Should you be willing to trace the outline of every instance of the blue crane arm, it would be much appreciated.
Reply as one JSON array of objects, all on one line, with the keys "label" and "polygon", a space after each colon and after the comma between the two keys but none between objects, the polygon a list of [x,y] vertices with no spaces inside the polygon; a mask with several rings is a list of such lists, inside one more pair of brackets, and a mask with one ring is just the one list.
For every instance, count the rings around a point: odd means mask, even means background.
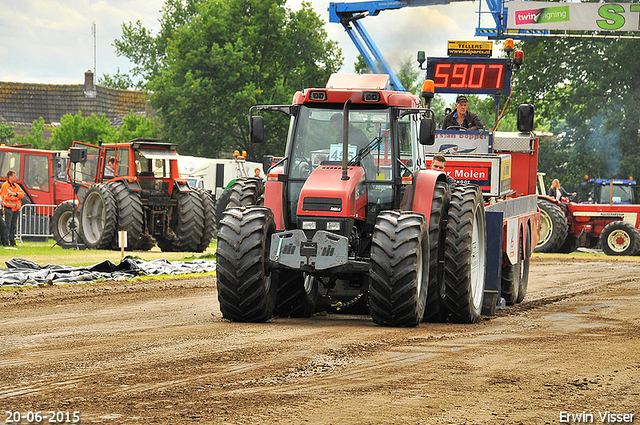
[{"label": "blue crane arm", "polygon": [[405,91],[404,87],[388,64],[368,33],[359,20],[367,16],[377,16],[380,11],[398,9],[406,7],[413,7],[446,4],[458,1],[471,1],[469,0],[388,0],[384,1],[370,1],[346,3],[329,3],[329,22],[342,24],[350,38],[373,73],[389,74],[392,88],[399,91]]}]

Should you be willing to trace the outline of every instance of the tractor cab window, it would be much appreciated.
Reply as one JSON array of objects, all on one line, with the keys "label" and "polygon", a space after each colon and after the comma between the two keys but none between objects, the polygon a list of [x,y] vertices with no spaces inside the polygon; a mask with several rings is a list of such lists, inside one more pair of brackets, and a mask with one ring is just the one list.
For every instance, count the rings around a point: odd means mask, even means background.
[{"label": "tractor cab window", "polygon": [[0,176],[1,176],[6,178],[7,172],[11,170],[15,171],[20,178],[21,174],[21,154],[17,152],[6,152],[0,152]]},{"label": "tractor cab window", "polygon": [[49,184],[48,179],[50,174],[49,169],[49,161],[47,156],[39,155],[29,155],[25,155],[25,167],[23,179],[27,188],[39,191],[49,192]]},{"label": "tractor cab window", "polygon": [[[291,141],[292,145],[289,178],[297,178],[306,179],[315,168],[322,164],[330,163],[335,164],[342,161],[343,150],[343,121],[341,109],[311,108],[304,105],[300,111],[294,136]],[[357,109],[353,107],[349,115],[348,144],[347,154],[350,161],[364,167],[367,180],[391,180],[393,176],[389,139],[390,119],[389,109]]]}]

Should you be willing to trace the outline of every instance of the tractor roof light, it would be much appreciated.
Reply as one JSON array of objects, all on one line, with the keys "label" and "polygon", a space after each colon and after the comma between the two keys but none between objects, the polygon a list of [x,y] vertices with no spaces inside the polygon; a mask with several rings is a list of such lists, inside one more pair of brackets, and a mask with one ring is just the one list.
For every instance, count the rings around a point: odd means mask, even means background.
[{"label": "tractor roof light", "polygon": [[523,51],[521,50],[516,50],[514,54],[514,64],[517,66],[519,66],[523,64]]},{"label": "tractor roof light", "polygon": [[380,102],[380,93],[378,92],[364,92],[362,98],[363,102]]},{"label": "tractor roof light", "polygon": [[423,84],[422,90],[421,94],[423,98],[428,99],[432,99],[434,96],[435,85],[433,80],[426,80]]},{"label": "tractor roof light", "polygon": [[508,54],[510,54],[514,49],[514,43],[513,39],[509,38],[505,40],[503,50]]},{"label": "tractor roof light", "polygon": [[234,153],[234,158],[238,158],[240,156],[240,152],[237,150],[235,150]]},{"label": "tractor roof light", "polygon": [[312,101],[326,101],[328,97],[327,96],[327,92],[325,91],[310,91],[309,95],[309,99]]}]

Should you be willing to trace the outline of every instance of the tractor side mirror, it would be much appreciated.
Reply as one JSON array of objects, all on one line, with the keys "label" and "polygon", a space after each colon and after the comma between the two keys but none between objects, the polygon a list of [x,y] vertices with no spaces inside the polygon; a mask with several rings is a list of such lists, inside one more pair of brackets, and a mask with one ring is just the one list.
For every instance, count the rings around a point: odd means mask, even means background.
[{"label": "tractor side mirror", "polygon": [[264,120],[262,116],[250,116],[250,138],[252,143],[264,143]]},{"label": "tractor side mirror", "polygon": [[425,145],[433,145],[435,142],[436,124],[434,118],[423,118],[420,122],[420,130],[419,140],[420,144]]},{"label": "tractor side mirror", "polygon": [[529,104],[522,104],[518,106],[517,123],[517,127],[519,132],[529,132],[533,131],[534,123],[534,106]]}]

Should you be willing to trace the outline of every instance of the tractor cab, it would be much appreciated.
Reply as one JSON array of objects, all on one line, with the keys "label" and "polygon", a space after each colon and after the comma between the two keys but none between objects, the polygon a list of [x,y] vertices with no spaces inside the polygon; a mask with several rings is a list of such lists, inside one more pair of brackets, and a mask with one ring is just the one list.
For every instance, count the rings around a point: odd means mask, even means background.
[{"label": "tractor cab", "polygon": [[[338,77],[330,78],[326,89],[310,89],[297,93],[291,106],[265,106],[256,108],[263,110],[277,110],[291,115],[290,131],[285,156],[268,171],[267,192],[272,182],[278,182],[277,189],[282,191],[283,198],[265,196],[265,203],[279,218],[283,229],[304,229],[308,236],[316,230],[325,230],[355,239],[354,234],[359,235],[371,232],[380,211],[400,208],[406,185],[411,184],[411,177],[415,171],[424,166],[424,149],[418,142],[421,121],[426,110],[419,107],[419,98],[412,94],[387,91],[388,77],[377,75],[356,75],[349,78],[350,89],[342,88]],[[261,132],[260,124],[251,125],[255,134]],[[286,198],[282,206],[271,201]],[[261,122],[262,116],[253,116],[256,121]],[[354,81],[360,82],[354,88]]]}]

